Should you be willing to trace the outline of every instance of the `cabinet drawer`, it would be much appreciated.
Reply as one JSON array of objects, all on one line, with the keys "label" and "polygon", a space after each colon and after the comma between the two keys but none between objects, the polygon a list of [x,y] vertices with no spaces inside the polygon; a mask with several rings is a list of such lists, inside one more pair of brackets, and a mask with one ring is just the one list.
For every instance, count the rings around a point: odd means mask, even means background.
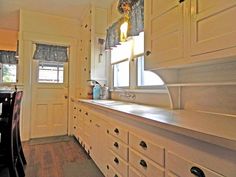
[{"label": "cabinet drawer", "polygon": [[108,158],[109,160],[108,159],[109,164],[111,164],[123,177],[127,177],[128,175],[128,164],[120,157],[111,151],[109,151],[110,153]]},{"label": "cabinet drawer", "polygon": [[[172,173],[179,177],[187,176],[191,177],[190,176],[194,177],[198,175],[194,175],[194,173],[204,173],[206,177],[223,177],[223,176],[206,168],[205,168],[200,165],[185,159],[171,152],[168,152],[167,155],[167,161],[166,159],[167,165],[167,169]],[[192,169],[192,173],[191,171]]]},{"label": "cabinet drawer", "polygon": [[107,172],[106,177],[123,177],[110,165],[108,165],[107,168]]},{"label": "cabinet drawer", "polygon": [[130,166],[129,169],[129,177],[143,177],[145,176],[141,174],[136,170]]},{"label": "cabinet drawer", "polygon": [[150,177],[164,177],[164,169],[160,166],[155,163],[134,150],[130,149],[129,154],[129,163],[140,172],[145,176]]},{"label": "cabinet drawer", "polygon": [[115,138],[111,136],[109,136],[108,147],[109,148],[114,152],[124,159],[124,160],[128,161],[128,146],[123,143],[116,138]]},{"label": "cabinet drawer", "polygon": [[128,144],[128,131],[124,129],[119,126],[114,125],[110,125],[109,128],[109,134],[110,134],[119,139],[125,143]]},{"label": "cabinet drawer", "polygon": [[129,143],[131,147],[149,158],[155,162],[162,166],[164,166],[164,148],[153,144],[154,143],[151,143],[147,140],[134,135],[135,134],[130,133],[129,136]]}]

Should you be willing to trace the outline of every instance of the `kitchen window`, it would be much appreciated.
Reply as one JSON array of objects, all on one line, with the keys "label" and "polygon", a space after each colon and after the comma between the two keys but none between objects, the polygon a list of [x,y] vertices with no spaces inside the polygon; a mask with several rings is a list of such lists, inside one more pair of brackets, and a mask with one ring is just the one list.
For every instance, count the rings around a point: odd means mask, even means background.
[{"label": "kitchen window", "polygon": [[143,89],[149,88],[154,89],[163,88],[164,83],[163,82],[161,78],[156,74],[150,71],[148,71],[144,70],[144,32],[141,32],[139,35],[131,38],[129,38],[127,42],[123,42],[119,45],[115,47],[111,50],[111,63],[113,78],[113,88],[115,89],[120,88]]}]

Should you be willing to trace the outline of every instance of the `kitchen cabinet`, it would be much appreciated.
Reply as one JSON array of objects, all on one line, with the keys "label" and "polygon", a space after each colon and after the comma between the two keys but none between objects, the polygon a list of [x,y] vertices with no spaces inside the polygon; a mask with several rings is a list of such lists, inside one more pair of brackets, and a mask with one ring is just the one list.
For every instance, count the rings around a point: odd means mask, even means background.
[{"label": "kitchen cabinet", "polygon": [[[218,0],[214,1],[206,0],[191,0],[191,32],[191,55],[195,61],[200,60],[209,60],[217,58],[231,57],[236,55],[236,27],[235,23],[236,7],[236,0]],[[211,56],[208,55],[211,54]]]},{"label": "kitchen cabinet", "polygon": [[107,124],[104,120],[100,118],[95,114],[91,113],[93,117],[91,129],[91,135],[90,133],[91,139],[91,151],[90,155],[100,169],[103,173],[106,173],[107,167],[107,154],[108,156],[107,147],[108,136],[107,133]]},{"label": "kitchen cabinet", "polygon": [[236,171],[235,167],[236,163],[235,158],[236,152],[232,150],[191,137],[192,136],[182,135],[177,132],[167,130],[151,125],[146,124],[144,120],[133,118],[134,117],[126,113],[122,114],[110,109],[96,105],[80,102],[82,106],[89,114],[91,116],[92,124],[90,131],[90,155],[105,176],[110,177],[163,177],[188,177],[196,175],[201,176],[201,173],[209,177],[222,177],[220,176],[234,177]]},{"label": "kitchen cabinet", "polygon": [[145,0],[144,8],[145,10],[145,31],[144,29],[145,35],[145,69],[152,69],[159,68],[166,65],[166,63],[176,63],[177,60],[183,59],[184,55],[184,3],[179,2],[179,0],[170,0],[166,1],[160,0]]},{"label": "kitchen cabinet", "polygon": [[204,61],[211,62],[216,62],[216,61],[228,58],[232,58],[236,56],[236,27],[234,17],[236,14],[236,2],[233,0],[218,0],[214,1],[206,0],[170,0],[166,1],[158,0],[145,0],[145,68],[151,70],[160,68],[185,66],[189,64],[196,64]]},{"label": "kitchen cabinet", "polygon": [[[112,122],[110,121],[108,128],[109,140],[108,147],[107,149],[109,153],[108,162],[107,166],[110,167],[116,171],[123,177],[128,177],[128,130],[124,127],[116,122]],[[110,170],[108,167],[108,174]]]}]

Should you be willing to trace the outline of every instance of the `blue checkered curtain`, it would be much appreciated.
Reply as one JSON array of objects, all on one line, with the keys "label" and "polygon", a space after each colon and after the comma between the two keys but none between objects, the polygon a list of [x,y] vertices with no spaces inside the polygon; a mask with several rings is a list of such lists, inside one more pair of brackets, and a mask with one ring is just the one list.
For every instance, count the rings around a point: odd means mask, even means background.
[{"label": "blue checkered curtain", "polygon": [[120,20],[116,22],[113,24],[112,25],[112,26],[107,29],[107,33],[105,45],[105,50],[113,49],[111,48],[114,47],[120,44],[120,32],[121,18]]},{"label": "blue checkered curtain", "polygon": [[33,59],[37,60],[46,61],[63,62],[68,62],[67,47],[63,46],[48,45],[44,44],[36,44],[36,49],[33,56]]},{"label": "blue checkered curtain", "polygon": [[[129,19],[129,25],[127,37],[138,36],[140,32],[143,32],[144,30],[144,0],[136,0],[138,1],[134,3],[131,9],[131,10],[128,15]],[[123,17],[120,19],[107,29],[107,33],[105,46],[105,50],[109,50],[116,46],[120,44],[120,27],[122,24],[124,19]]]},{"label": "blue checkered curtain", "polygon": [[138,36],[140,32],[143,32],[144,30],[144,0],[140,0],[132,6],[132,9],[130,13],[129,14],[129,27],[127,36],[129,37],[130,36]]},{"label": "blue checkered curtain", "polygon": [[0,63],[7,64],[17,64],[18,62],[16,56],[16,51],[10,51],[0,50]]}]

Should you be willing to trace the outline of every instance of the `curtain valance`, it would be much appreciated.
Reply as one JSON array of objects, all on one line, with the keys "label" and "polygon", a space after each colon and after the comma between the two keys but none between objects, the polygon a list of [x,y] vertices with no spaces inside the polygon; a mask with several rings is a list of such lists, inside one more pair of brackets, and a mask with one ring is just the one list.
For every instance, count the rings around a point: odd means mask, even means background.
[{"label": "curtain valance", "polygon": [[37,60],[46,61],[64,62],[67,62],[68,60],[67,50],[68,48],[64,46],[59,46],[43,44],[36,44],[36,49],[33,56],[33,59]]},{"label": "curtain valance", "polygon": [[[144,0],[138,0],[132,7],[130,12],[128,14],[128,28],[127,37],[136,36],[138,36],[140,32],[142,32],[144,29]],[[124,21],[124,17],[122,17],[116,22],[112,24],[112,26],[107,29],[107,33],[105,47],[106,50],[112,49],[112,47],[114,47],[120,44],[120,27]]]},{"label": "curtain valance", "polygon": [[10,51],[0,50],[0,63],[7,64],[17,64],[18,62],[16,58],[16,51]]}]

